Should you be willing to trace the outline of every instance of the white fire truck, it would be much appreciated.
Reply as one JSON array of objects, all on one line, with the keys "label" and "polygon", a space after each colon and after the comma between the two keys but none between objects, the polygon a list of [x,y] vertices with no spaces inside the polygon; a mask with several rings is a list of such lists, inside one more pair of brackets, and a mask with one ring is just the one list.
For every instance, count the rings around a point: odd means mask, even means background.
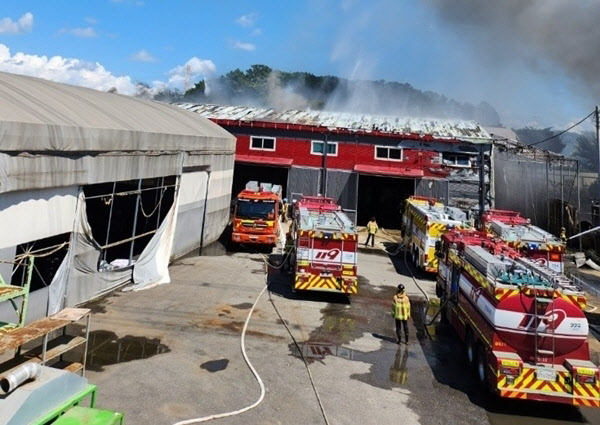
[{"label": "white fire truck", "polygon": [[435,254],[435,245],[442,235],[452,228],[467,226],[467,215],[459,208],[448,207],[432,198],[419,196],[412,196],[406,200],[402,221],[402,233],[406,247],[411,254],[413,263],[419,268],[427,272],[437,273],[438,267],[438,260]]},{"label": "white fire truck", "polygon": [[583,312],[586,302],[585,295],[562,274],[545,267],[526,257],[505,243],[485,233],[468,230],[455,230],[443,236],[437,254],[440,258],[437,286],[437,292],[443,303],[443,317],[448,320],[466,346],[467,361],[474,368],[480,383],[502,397],[600,407],[600,370],[590,359],[588,341],[588,322]]},{"label": "white fire truck", "polygon": [[332,199],[320,196],[304,196],[296,204],[294,208],[294,218],[291,230],[295,244],[295,251],[292,261],[295,273],[294,280],[294,290],[311,290],[336,292],[348,294],[356,294],[358,289],[357,276],[357,248],[358,236],[354,224]]}]

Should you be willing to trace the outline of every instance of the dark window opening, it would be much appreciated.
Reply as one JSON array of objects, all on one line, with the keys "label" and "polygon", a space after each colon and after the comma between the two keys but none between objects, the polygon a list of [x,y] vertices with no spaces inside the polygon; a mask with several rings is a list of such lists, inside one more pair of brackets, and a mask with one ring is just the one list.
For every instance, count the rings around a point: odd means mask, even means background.
[{"label": "dark window opening", "polygon": [[86,197],[87,216],[94,238],[102,247],[102,252],[99,263],[99,270],[106,271],[131,265],[139,256],[158,229],[166,216],[174,201],[177,179],[175,175],[165,177],[107,183],[84,186],[84,193]]},{"label": "dark window opening", "polygon": [[375,158],[381,160],[402,161],[402,148],[397,148],[382,146],[375,146]]},{"label": "dark window opening", "polygon": [[17,260],[29,251],[35,256],[30,287],[30,292],[41,289],[50,285],[59,267],[67,253],[69,247],[70,233],[62,234],[26,243],[17,246],[16,253],[17,262],[13,268],[13,274],[11,280],[11,285],[22,286],[26,283],[28,268],[28,260],[19,261]]},{"label": "dark window opening", "polygon": [[265,150],[275,150],[275,139],[273,138],[259,137],[251,137],[251,145],[250,145],[252,149]]}]

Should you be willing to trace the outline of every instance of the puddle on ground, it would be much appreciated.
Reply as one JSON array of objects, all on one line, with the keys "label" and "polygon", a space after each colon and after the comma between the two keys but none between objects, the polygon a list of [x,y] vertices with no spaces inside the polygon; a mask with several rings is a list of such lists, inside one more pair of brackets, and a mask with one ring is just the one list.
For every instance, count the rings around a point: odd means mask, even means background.
[{"label": "puddle on ground", "polygon": [[123,337],[119,338],[114,332],[102,330],[98,330],[90,332],[86,369],[94,371],[102,371],[105,366],[143,359],[149,358],[159,354],[167,353],[171,351],[167,345],[161,343],[161,340],[156,338],[152,339],[144,337],[127,335]]},{"label": "puddle on ground", "polygon": [[230,305],[234,308],[239,309],[249,309],[251,308],[253,304],[248,302],[244,303],[242,303],[234,305]]},{"label": "puddle on ground", "polygon": [[229,363],[229,359],[221,359],[217,360],[214,360],[205,362],[200,365],[200,368],[203,369],[207,370],[209,372],[214,373],[226,369]]}]

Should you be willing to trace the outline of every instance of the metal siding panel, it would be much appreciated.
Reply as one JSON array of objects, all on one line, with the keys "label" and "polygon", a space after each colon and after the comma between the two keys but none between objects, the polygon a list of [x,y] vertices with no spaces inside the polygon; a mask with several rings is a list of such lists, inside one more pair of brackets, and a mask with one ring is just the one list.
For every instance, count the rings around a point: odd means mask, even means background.
[{"label": "metal siding panel", "polygon": [[422,196],[432,197],[438,199],[446,205],[448,205],[448,180],[440,180],[428,179],[422,178],[424,179],[415,179],[415,195]]},{"label": "metal siding panel", "polygon": [[292,199],[292,193],[301,193],[304,195],[318,195],[320,188],[320,180],[321,170],[314,168],[291,167],[288,174],[287,198]]},{"label": "metal siding panel", "polygon": [[[333,198],[343,209],[356,211],[357,205],[357,197],[358,175],[357,173],[337,170],[328,170],[327,187],[327,196]],[[351,220],[355,221],[356,212],[347,211],[347,214]]]}]

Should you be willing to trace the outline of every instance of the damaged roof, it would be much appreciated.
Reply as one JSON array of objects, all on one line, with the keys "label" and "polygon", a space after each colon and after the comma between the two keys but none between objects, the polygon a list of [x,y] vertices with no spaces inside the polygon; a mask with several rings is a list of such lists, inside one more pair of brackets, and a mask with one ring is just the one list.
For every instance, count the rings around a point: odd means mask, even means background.
[{"label": "damaged roof", "polygon": [[347,130],[353,132],[358,132],[393,135],[410,135],[429,136],[435,139],[452,139],[483,143],[491,143],[491,137],[483,127],[472,121],[458,121],[410,118],[380,115],[366,115],[350,113],[309,110],[295,110],[277,111],[273,109],[254,107],[180,103],[180,107],[197,113],[204,117],[217,121],[258,122],[281,123],[326,128],[330,130]]}]

